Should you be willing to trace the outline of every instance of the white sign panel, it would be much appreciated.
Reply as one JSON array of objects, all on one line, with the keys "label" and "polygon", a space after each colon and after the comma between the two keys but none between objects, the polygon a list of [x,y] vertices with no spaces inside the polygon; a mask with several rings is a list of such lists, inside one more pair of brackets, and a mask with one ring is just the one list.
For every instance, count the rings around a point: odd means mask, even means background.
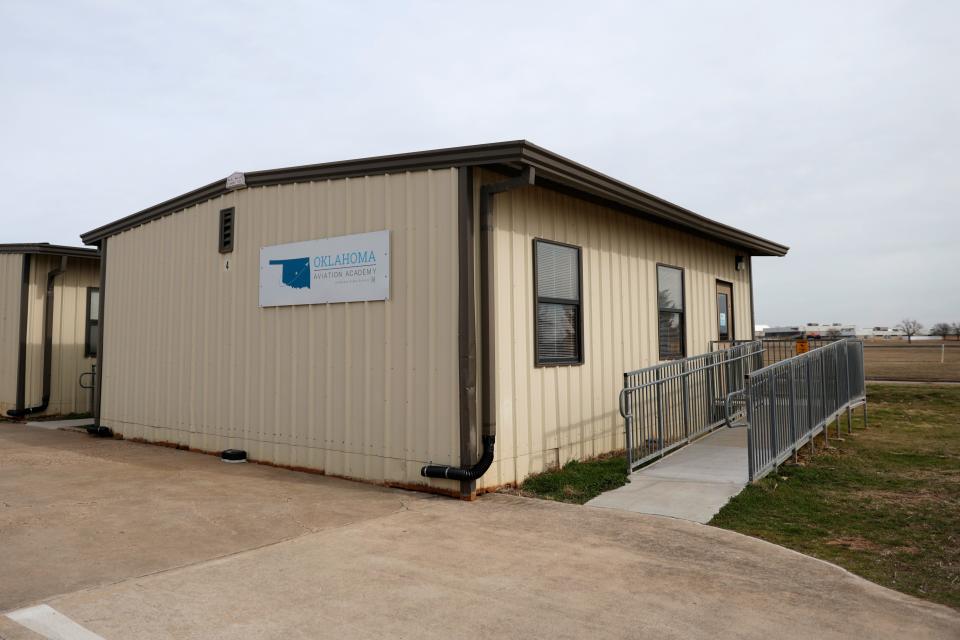
[{"label": "white sign panel", "polygon": [[260,251],[260,274],[259,307],[384,300],[389,299],[389,279],[390,263],[389,248],[390,231],[381,231],[263,247]]}]

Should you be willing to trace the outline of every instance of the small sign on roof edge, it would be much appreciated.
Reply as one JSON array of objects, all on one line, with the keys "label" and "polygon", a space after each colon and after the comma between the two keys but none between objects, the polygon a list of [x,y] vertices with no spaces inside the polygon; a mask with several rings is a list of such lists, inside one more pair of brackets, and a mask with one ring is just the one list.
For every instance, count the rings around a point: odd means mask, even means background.
[{"label": "small sign on roof edge", "polygon": [[226,178],[226,189],[233,189],[242,188],[246,186],[245,179],[245,174],[241,172],[235,172]]}]

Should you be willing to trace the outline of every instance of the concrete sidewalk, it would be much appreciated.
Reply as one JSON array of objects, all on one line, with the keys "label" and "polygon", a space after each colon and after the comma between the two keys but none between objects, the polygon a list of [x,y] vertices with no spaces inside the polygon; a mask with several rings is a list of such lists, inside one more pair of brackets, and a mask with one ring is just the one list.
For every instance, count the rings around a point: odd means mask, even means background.
[{"label": "concrete sidewalk", "polygon": [[722,428],[713,433],[632,474],[627,485],[603,494],[588,502],[589,506],[675,517],[702,523],[708,522],[728,501],[745,487],[748,481],[748,467],[746,430]]}]

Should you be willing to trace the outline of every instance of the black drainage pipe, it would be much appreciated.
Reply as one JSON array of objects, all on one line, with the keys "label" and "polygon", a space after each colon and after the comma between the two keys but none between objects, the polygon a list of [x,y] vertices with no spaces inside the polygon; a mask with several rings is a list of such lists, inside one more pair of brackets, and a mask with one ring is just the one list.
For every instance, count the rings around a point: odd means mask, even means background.
[{"label": "black drainage pipe", "polygon": [[455,467],[448,465],[426,465],[421,468],[421,475],[430,478],[440,478],[465,481],[477,480],[490,468],[494,458],[494,450],[495,436],[491,435],[482,436],[483,452],[477,463],[470,468]]},{"label": "black drainage pipe", "polygon": [[30,407],[18,408],[7,412],[10,417],[21,417],[46,411],[49,405],[51,394],[53,322],[54,292],[54,279],[66,271],[67,257],[62,255],[60,266],[48,272],[44,304],[43,349],[43,372],[41,404]]},{"label": "black drainage pipe", "polygon": [[496,430],[496,403],[494,391],[494,338],[493,329],[494,313],[492,297],[492,239],[494,230],[493,209],[493,195],[535,184],[535,169],[529,166],[522,168],[520,175],[509,179],[480,186],[480,314],[482,351],[481,356],[482,393],[481,416],[483,453],[477,463],[468,468],[445,465],[426,465],[420,469],[423,477],[468,481],[477,480],[488,470],[493,461]]}]

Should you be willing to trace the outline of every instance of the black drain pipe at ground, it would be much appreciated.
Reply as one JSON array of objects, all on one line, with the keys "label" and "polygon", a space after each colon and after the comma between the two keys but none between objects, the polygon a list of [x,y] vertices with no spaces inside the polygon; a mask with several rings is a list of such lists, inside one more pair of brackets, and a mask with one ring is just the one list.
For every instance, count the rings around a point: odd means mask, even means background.
[{"label": "black drain pipe at ground", "polygon": [[31,407],[25,407],[8,411],[8,415],[15,417],[21,417],[32,414],[41,413],[48,408],[51,394],[52,358],[53,311],[54,301],[54,279],[66,271],[67,261],[67,256],[61,256],[60,266],[48,272],[47,277],[44,305],[43,348],[43,375],[41,404]]},{"label": "black drain pipe at ground", "polygon": [[525,167],[517,177],[481,186],[480,191],[480,312],[482,352],[481,356],[482,394],[481,414],[483,451],[477,463],[468,468],[445,465],[427,465],[421,468],[421,476],[471,481],[480,478],[489,468],[493,461],[496,432],[496,405],[494,383],[494,349],[492,329],[495,319],[492,297],[493,276],[491,254],[494,227],[493,222],[493,195],[517,188],[534,184],[535,174],[533,167]]}]

